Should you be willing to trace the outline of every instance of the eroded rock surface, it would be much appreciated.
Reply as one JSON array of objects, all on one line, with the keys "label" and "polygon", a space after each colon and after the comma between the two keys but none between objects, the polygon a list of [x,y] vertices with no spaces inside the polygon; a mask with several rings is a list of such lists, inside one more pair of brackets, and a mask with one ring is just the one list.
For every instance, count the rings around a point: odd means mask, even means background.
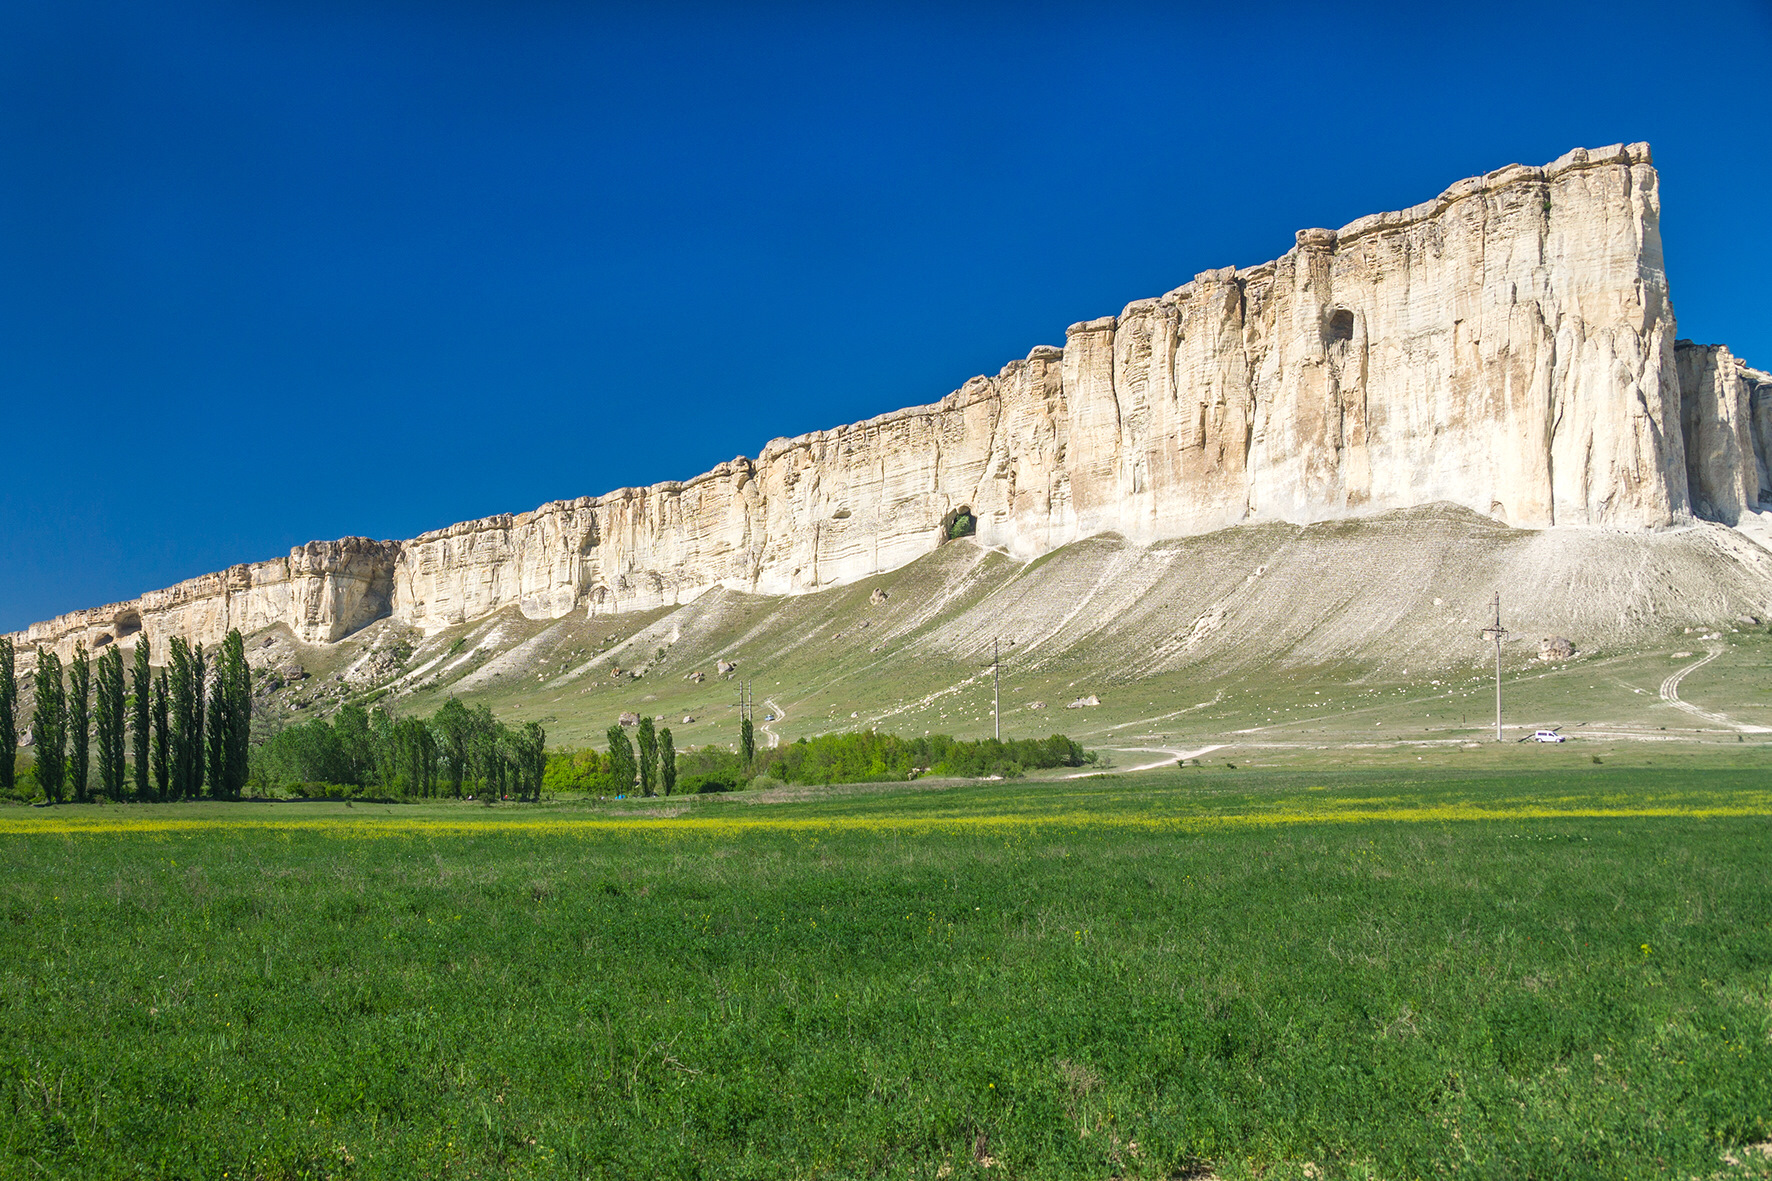
[{"label": "eroded rock surface", "polygon": [[1694,510],[1727,522],[1755,508],[1768,479],[1772,381],[1717,346],[1676,346],[1659,230],[1659,185],[1647,144],[1572,151],[1546,167],[1513,166],[1457,183],[1429,202],[1334,229],[1302,229],[1283,257],[1254,267],[1209,270],[1170,292],[1069,328],[1063,348],[1044,346],[934,403],[770,444],[691,480],[634,488],[455,525],[405,542],[314,542],[276,561],[236,567],[125,603],[33,625],[19,643],[98,647],[146,633],[159,651],[174,633],[213,644],[232,626],[251,631],[282,621],[304,642],[330,642],[383,615],[429,632],[515,605],[530,619],[623,612],[691,601],[714,586],[774,595],[812,591],[898,568],[939,546],[960,509],[976,520],[975,543],[1029,559],[1084,537],[1113,532],[1141,545],[1259,520],[1305,523],[1438,503],[1458,504],[1504,524],[1652,530],[1689,521]]}]

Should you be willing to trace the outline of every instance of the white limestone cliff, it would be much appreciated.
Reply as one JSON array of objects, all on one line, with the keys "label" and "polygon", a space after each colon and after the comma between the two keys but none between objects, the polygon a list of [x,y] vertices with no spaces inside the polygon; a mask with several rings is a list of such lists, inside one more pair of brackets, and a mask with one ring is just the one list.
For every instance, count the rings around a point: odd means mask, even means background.
[{"label": "white limestone cliff", "polygon": [[1206,271],[1173,291],[1069,328],[1063,349],[1044,346],[932,404],[770,444],[697,477],[458,524],[408,541],[311,543],[285,558],[203,577],[131,602],[33,625],[20,646],[120,640],[130,629],[215,642],[233,625],[250,630],[281,620],[307,641],[331,641],[384,614],[432,630],[514,605],[531,618],[623,611],[688,601],[715,585],[776,595],[810,591],[896,568],[942,544],[944,520],[963,506],[977,518],[977,541],[1028,559],[1082,537],[1113,532],[1142,544],[1264,519],[1305,522],[1449,501],[1515,526],[1657,529],[1688,521],[1695,506],[1722,519],[1754,506],[1766,480],[1772,390],[1719,346],[1677,349],[1659,231],[1659,182],[1646,144],[1573,151],[1542,168],[1514,166],[1457,183],[1429,202],[1341,227],[1298,231],[1293,249],[1270,264]]}]

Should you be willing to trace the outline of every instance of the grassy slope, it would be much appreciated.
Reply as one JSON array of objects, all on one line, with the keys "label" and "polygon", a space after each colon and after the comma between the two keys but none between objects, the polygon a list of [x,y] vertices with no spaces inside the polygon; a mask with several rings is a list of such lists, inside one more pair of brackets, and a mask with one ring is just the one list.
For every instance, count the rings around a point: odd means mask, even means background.
[{"label": "grassy slope", "polygon": [[1,1173],[165,1176],[1162,1177],[1204,1163],[1233,1176],[1712,1176],[1739,1144],[1772,1137],[1772,893],[1765,885],[1772,816],[1763,752],[1745,744],[1669,750],[1674,766],[1596,765],[1566,749],[1434,750],[1380,767],[1193,768],[1078,781],[864,787],[683,801],[529,807],[272,805],[16,810],[0,818]]},{"label": "grassy slope", "polygon": [[[785,708],[781,739],[869,724],[904,733],[988,734],[991,724],[990,641],[1002,638],[1004,730],[1011,737],[1066,732],[1100,745],[1313,744],[1480,739],[1492,717],[1489,654],[1477,633],[1492,589],[1505,587],[1511,639],[1504,660],[1510,726],[1562,725],[1572,736],[1736,740],[1735,726],[1772,726],[1771,640],[1738,617],[1768,615],[1767,555],[1715,526],[1666,535],[1519,532],[1444,507],[1309,527],[1251,526],[1139,549],[1109,537],[1080,542],[1025,566],[962,541],[899,570],[815,594],[777,600],[717,590],[684,607],[598,619],[526,620],[513,611],[424,637],[382,703],[429,713],[449,692],[491,704],[502,717],[543,720],[554,743],[592,744],[624,709],[663,716],[683,747],[735,739],[737,684],[714,676],[716,658],[737,659],[741,676],[754,679],[759,712]],[[304,695],[401,630],[384,622],[335,647],[295,646],[316,678],[293,692]],[[1663,704],[1656,692],[1668,672],[1715,647],[1724,655],[1686,680],[1681,696],[1729,716],[1725,724]],[[1545,666],[1534,659],[1540,635],[1568,634],[1581,652],[1571,665]],[[1093,693],[1101,707],[1065,711],[1065,703]],[[610,677],[614,667],[644,670],[640,680]]]}]

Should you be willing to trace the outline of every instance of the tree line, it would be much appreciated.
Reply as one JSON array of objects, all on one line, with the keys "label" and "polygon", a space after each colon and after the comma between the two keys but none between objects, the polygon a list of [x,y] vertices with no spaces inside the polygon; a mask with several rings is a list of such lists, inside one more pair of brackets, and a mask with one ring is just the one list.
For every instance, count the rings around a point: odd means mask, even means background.
[{"label": "tree line", "polygon": [[1067,766],[1076,767],[1094,761],[1094,754],[1062,734],[1043,739],[962,740],[943,735],[906,738],[869,730],[811,737],[756,753],[749,766],[750,774],[798,784],[820,784],[900,780],[927,774],[975,778],[989,776],[1018,777],[1028,770]]},{"label": "tree line", "polygon": [[[238,799],[249,777],[250,675],[238,629],[230,631],[211,659],[200,642],[193,647],[180,638],[170,640],[168,664],[154,673],[148,637],[140,636],[133,651],[133,685],[127,687],[122,652],[113,644],[94,660],[81,643],[66,668],[55,651],[36,648],[36,667],[31,679],[35,699],[30,727],[36,785],[50,803],[95,798],[150,801],[192,799],[206,794],[225,799]],[[0,793],[15,794],[19,696],[12,640],[0,636],[0,751]]]},{"label": "tree line", "polygon": [[355,704],[342,706],[330,721],[319,718],[284,728],[252,749],[252,781],[302,794],[335,786],[374,789],[391,798],[426,799],[446,794],[458,800],[468,794],[488,802],[499,798],[540,799],[546,766],[545,729],[533,721],[515,727],[496,720],[485,705],[469,708],[452,696],[430,718],[396,717],[380,707],[368,711]]}]

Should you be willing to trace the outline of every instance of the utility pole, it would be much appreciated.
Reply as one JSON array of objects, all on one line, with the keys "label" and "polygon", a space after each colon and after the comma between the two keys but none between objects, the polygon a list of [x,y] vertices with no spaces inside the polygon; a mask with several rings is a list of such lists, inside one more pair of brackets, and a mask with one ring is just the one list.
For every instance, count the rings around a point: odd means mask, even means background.
[{"label": "utility pole", "polygon": [[1500,612],[1500,597],[1498,591],[1494,597],[1493,610],[1493,624],[1483,630],[1482,636],[1493,641],[1495,649],[1496,742],[1502,741],[1501,651],[1503,638],[1509,634],[1502,626]]},{"label": "utility pole", "polygon": [[995,738],[999,743],[1001,739],[1000,697],[1000,662],[998,648],[998,639],[994,636],[993,641],[993,709],[995,725]]}]

